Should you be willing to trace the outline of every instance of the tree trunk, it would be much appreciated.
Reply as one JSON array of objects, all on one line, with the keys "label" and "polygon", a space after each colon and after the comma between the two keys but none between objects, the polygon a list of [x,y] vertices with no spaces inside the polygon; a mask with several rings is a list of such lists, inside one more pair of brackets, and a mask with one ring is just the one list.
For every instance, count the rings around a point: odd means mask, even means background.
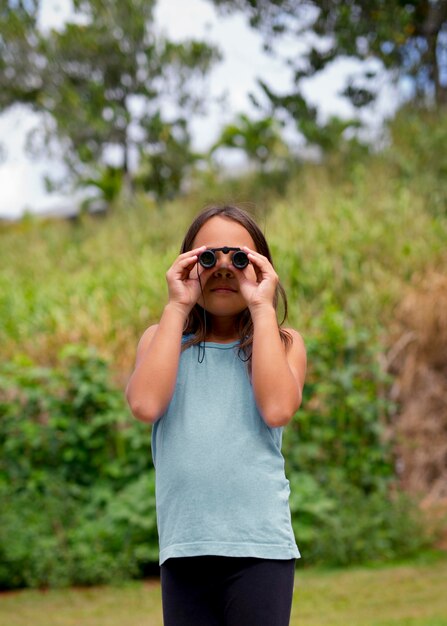
[{"label": "tree trunk", "polygon": [[133,194],[134,190],[133,185],[133,181],[131,173],[129,167],[129,147],[127,137],[127,127],[124,132],[124,138],[122,146],[123,152],[123,194],[126,198],[130,198]]},{"label": "tree trunk", "polygon": [[439,35],[442,28],[447,21],[447,0],[439,0],[436,2],[428,2],[428,13],[422,31],[426,38],[428,47],[427,54],[428,60],[431,67],[431,77],[433,81],[435,89],[435,102],[437,106],[445,106],[447,103],[447,84],[441,83],[441,73],[443,68],[440,67],[438,50],[439,40]]}]

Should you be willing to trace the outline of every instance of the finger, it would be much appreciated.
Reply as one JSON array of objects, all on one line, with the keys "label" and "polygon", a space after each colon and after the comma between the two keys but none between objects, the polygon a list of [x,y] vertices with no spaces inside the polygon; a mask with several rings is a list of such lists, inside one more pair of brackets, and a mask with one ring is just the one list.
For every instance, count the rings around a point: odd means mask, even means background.
[{"label": "finger", "polygon": [[254,251],[247,251],[247,255],[254,268],[258,268],[265,274],[273,277],[277,277],[277,274],[270,260],[266,257]]},{"label": "finger", "polygon": [[250,264],[253,269],[255,273],[257,282],[261,282],[262,278],[269,273],[269,268],[265,263],[260,255],[256,255],[255,253],[247,251],[247,255],[250,262]]},{"label": "finger", "polygon": [[197,267],[196,271],[192,271],[190,277],[201,281],[202,285],[203,286],[214,271],[214,267],[212,268],[203,268],[198,262],[196,267]]},{"label": "finger", "polygon": [[206,246],[204,245],[185,252],[181,254],[177,257],[177,260],[182,260],[189,257],[198,255],[205,250],[206,250]]},{"label": "finger", "polygon": [[273,267],[271,263],[268,259],[268,258],[253,250],[247,247],[243,247],[243,249],[246,253],[250,260],[255,262],[261,266],[268,267],[272,269],[273,271]]},{"label": "finger", "polygon": [[196,254],[183,259],[178,259],[174,265],[176,267],[180,269],[186,269],[194,267],[198,260],[198,255]]},{"label": "finger", "polygon": [[206,248],[206,246],[202,246],[200,247],[179,255],[173,265],[174,269],[182,273],[191,271],[196,263],[200,255]]}]

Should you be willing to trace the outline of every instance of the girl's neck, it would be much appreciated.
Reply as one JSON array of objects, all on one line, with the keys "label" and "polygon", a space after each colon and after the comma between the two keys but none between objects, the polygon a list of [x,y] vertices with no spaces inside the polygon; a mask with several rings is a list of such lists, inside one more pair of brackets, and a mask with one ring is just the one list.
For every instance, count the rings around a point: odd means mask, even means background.
[{"label": "girl's neck", "polygon": [[219,317],[212,320],[211,328],[207,331],[206,338],[207,341],[219,342],[223,343],[230,342],[239,338],[236,326],[236,319],[233,317],[227,318]]}]

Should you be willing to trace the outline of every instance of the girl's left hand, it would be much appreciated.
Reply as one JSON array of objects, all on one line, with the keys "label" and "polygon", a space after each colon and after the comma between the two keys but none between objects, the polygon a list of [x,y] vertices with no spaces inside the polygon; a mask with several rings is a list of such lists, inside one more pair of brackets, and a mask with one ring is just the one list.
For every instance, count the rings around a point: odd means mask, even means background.
[{"label": "girl's left hand", "polygon": [[245,246],[241,249],[247,253],[250,263],[244,270],[237,272],[237,277],[239,281],[239,287],[242,295],[246,301],[250,310],[257,309],[266,305],[273,306],[273,303],[279,279],[272,265],[266,257]]}]

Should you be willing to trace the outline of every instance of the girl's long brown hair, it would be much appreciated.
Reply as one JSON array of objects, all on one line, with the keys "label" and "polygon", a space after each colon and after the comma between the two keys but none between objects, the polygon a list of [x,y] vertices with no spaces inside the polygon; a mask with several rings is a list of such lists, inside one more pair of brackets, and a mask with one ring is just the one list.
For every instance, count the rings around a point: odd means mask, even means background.
[{"label": "girl's long brown hair", "polygon": [[[252,217],[246,212],[237,206],[233,205],[212,205],[207,207],[197,216],[188,229],[181,246],[181,254],[193,249],[194,241],[201,227],[211,218],[217,216],[229,219],[239,223],[248,231],[254,241],[256,250],[265,257],[273,264],[269,247],[263,233]],[[209,314],[197,303],[191,311],[186,321],[184,333],[194,335],[183,345],[183,349],[206,341],[205,329],[211,327]],[[238,328],[240,343],[240,350],[244,355],[244,360],[251,360],[253,337],[253,323],[248,307],[238,315]],[[283,303],[283,318],[278,326],[281,339],[287,348],[291,343],[291,334],[280,327],[286,319],[288,310],[286,293],[280,282],[277,286],[273,304],[277,312],[279,297]]]}]

